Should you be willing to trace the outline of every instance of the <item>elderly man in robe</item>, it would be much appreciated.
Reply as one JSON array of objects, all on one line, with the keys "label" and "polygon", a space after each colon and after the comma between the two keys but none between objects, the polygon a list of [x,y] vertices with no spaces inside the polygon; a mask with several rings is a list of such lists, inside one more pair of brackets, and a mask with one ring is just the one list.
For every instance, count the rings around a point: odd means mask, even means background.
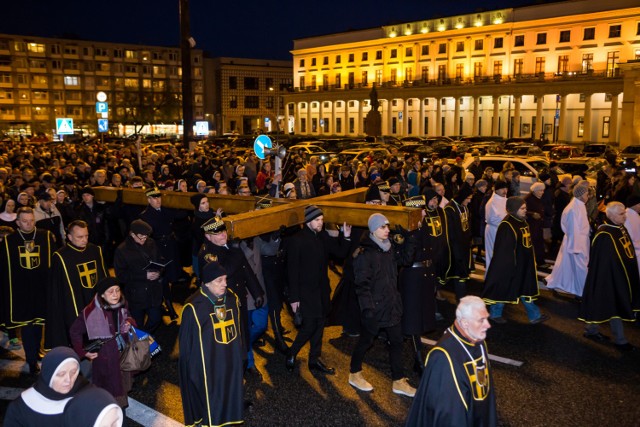
[{"label": "elderly man in robe", "polygon": [[556,289],[574,295],[578,298],[582,297],[589,262],[590,240],[590,226],[585,205],[589,196],[589,182],[583,179],[573,189],[573,198],[562,213],[561,224],[562,229],[565,234],[552,272],[546,279],[548,289]]},{"label": "elderly man in robe", "polygon": [[504,181],[500,180],[494,184],[494,193],[486,204],[485,207],[485,220],[487,225],[484,232],[485,248],[485,258],[486,262],[485,267],[485,275],[489,267],[493,253],[493,249],[498,226],[507,215],[506,206],[508,188],[508,184]]}]

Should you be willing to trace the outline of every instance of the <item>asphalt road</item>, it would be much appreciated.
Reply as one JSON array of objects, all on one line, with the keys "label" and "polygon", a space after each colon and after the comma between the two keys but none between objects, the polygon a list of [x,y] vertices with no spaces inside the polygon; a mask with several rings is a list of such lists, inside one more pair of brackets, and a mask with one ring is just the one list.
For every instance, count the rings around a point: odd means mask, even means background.
[{"label": "asphalt road", "polygon": [[[487,343],[491,354],[521,362],[521,366],[496,362],[492,363],[500,426],[640,426],[640,351],[622,354],[610,344],[595,343],[582,336],[583,324],[576,320],[579,305],[570,299],[556,296],[548,291],[542,291],[538,306],[552,318],[541,325],[529,325],[523,306],[505,307],[506,324],[493,326],[488,333]],[[246,398],[253,401],[253,409],[245,415],[248,426],[402,426],[413,399],[392,394],[386,344],[378,339],[365,358],[364,375],[375,388],[371,393],[358,392],[348,384],[349,359],[357,339],[342,336],[340,327],[330,327],[325,330],[323,345],[323,361],[338,369],[335,376],[313,376],[306,367],[308,346],[298,355],[298,367],[293,374],[285,369],[283,356],[274,351],[271,336],[266,337],[266,346],[256,349],[256,363],[263,375],[263,381],[248,377],[246,385]],[[163,348],[162,354],[155,358],[151,369],[137,378],[130,396],[153,409],[178,421],[183,422],[177,375],[177,325],[168,325],[161,328],[155,336]],[[445,320],[438,323],[439,330],[424,337],[435,341],[454,319],[454,295],[446,287],[442,294],[448,299],[438,303]],[[0,387],[28,387],[30,380],[26,375],[3,372],[0,376]],[[412,361],[408,342],[405,342],[405,365],[410,382],[416,386],[420,378],[411,370]],[[640,347],[640,326],[626,323],[625,330],[630,343]],[[479,279],[469,283],[469,293],[479,294],[482,284]],[[178,300],[183,301],[189,290],[177,288]],[[16,357],[0,348],[0,359]],[[8,401],[0,401],[0,418],[4,414]],[[290,319],[285,316],[285,327],[293,329]],[[332,286],[337,284],[338,277],[331,272]],[[140,425],[127,418],[125,425],[135,426]],[[602,332],[610,335],[607,325]]]}]

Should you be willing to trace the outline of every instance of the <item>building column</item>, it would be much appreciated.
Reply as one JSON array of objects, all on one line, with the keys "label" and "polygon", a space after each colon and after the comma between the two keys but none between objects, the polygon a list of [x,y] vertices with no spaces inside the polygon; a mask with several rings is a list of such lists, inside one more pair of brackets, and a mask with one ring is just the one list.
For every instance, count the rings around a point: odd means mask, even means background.
[{"label": "building column", "polygon": [[623,72],[624,80],[622,104],[619,131],[619,146],[622,149],[630,145],[640,145],[640,65],[636,62],[619,64]]},{"label": "building column", "polygon": [[558,142],[566,142],[567,140],[566,134],[567,112],[567,95],[560,95],[560,107],[558,129],[558,139],[557,137]]},{"label": "building column", "polygon": [[476,136],[479,135],[479,107],[480,97],[477,96],[473,98],[473,115],[472,132],[472,136]]},{"label": "building column", "polygon": [[460,98],[456,97],[454,101],[454,135],[457,136],[461,135],[460,122]]},{"label": "building column", "polygon": [[312,103],[311,102],[307,102],[307,119],[306,117],[307,125],[307,134],[312,134],[312,127],[311,116],[312,116],[311,112],[312,108],[311,107]]},{"label": "building column", "polygon": [[336,134],[335,128],[336,119],[335,121],[336,111],[336,101],[331,101],[330,119],[329,128],[329,133],[332,134]]},{"label": "building column", "polygon": [[543,117],[542,113],[543,109],[543,96],[537,96],[536,120],[536,133],[533,138],[538,139],[544,131],[543,121]]},{"label": "building column", "polygon": [[409,134],[408,124],[409,120],[409,112],[408,103],[409,105],[408,99],[404,99],[403,102],[404,107],[403,110],[403,119],[401,123],[402,125],[402,133],[400,133],[404,136],[408,136]]},{"label": "building column", "polygon": [[319,101],[319,105],[318,112],[319,110],[318,117],[318,133],[319,135],[323,135],[324,131],[324,127],[321,122],[323,121],[324,117],[324,101]]},{"label": "building column", "polygon": [[[364,101],[359,99],[358,104],[357,122],[354,127],[354,130],[357,135],[365,134],[365,130],[363,125],[364,115],[363,108],[364,110]],[[345,114],[345,126],[348,126],[348,114]],[[345,102],[345,112],[348,108],[348,102]]]},{"label": "building column", "polygon": [[585,101],[583,131],[583,143],[587,144],[592,142],[592,133],[591,129],[592,119],[592,94],[585,94]]},{"label": "building column", "polygon": [[293,130],[294,134],[299,134],[301,129],[300,120],[300,115],[299,104],[300,103],[296,102],[292,105],[294,105],[294,118],[295,116],[294,124],[294,128]]},{"label": "building column", "polygon": [[436,98],[436,105],[437,103],[436,112],[436,136],[440,136],[443,134],[442,123],[442,99],[444,98]]},{"label": "building column", "polygon": [[493,101],[493,112],[492,123],[491,136],[496,136],[498,135],[499,113],[499,96],[494,96],[492,97]]},{"label": "building column", "polygon": [[[387,135],[392,135],[392,127],[393,109],[392,100],[388,99],[386,105],[387,103],[387,107],[386,116],[387,116],[386,125],[387,132],[386,133]],[[383,133],[385,133],[384,130],[383,129]]]},{"label": "building column", "polygon": [[619,140],[618,139],[618,122],[619,108],[619,104],[618,100],[619,94],[612,94],[611,101],[611,107],[609,129],[609,136],[608,140],[610,144],[617,144]]},{"label": "building column", "polygon": [[420,104],[419,111],[418,136],[424,136],[426,135],[424,123],[425,115],[425,111],[424,98],[420,98],[419,100]]},{"label": "building column", "polygon": [[514,124],[513,122],[514,130],[514,136],[520,137],[521,136],[521,96],[514,96]]}]

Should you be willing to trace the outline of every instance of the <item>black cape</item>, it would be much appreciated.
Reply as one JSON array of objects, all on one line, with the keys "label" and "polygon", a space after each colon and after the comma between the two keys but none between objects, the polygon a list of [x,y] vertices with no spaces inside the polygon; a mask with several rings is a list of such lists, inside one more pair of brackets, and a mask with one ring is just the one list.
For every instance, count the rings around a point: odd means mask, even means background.
[{"label": "black cape", "polygon": [[471,244],[472,237],[471,226],[469,211],[466,206],[458,204],[455,200],[451,200],[444,208],[448,233],[449,255],[448,269],[446,273],[446,279],[452,279],[465,280],[469,278],[469,274],[472,269]]},{"label": "black cape", "polygon": [[102,250],[99,246],[90,243],[82,250],[69,243],[53,254],[47,301],[47,324],[45,330],[45,348],[49,349],[59,346],[66,346],[70,344],[68,331],[80,312],[91,302],[95,295],[94,287],[97,282],[108,275],[103,259]]},{"label": "black cape", "polygon": [[499,224],[496,234],[493,257],[488,269],[482,294],[482,298],[489,304],[500,303],[510,303],[517,304],[520,297],[524,297],[528,302],[534,300],[539,294],[536,264],[531,233],[527,221],[521,220],[510,214]]},{"label": "black cape", "polygon": [[[455,325],[445,331],[443,336],[429,353],[426,360],[424,371],[406,422],[406,426],[426,426],[459,427],[466,426],[481,427],[497,425],[496,403],[488,351],[485,342],[474,344],[466,340]],[[476,378],[485,377],[485,386]],[[476,375],[476,371],[484,375]]]},{"label": "black cape", "polygon": [[[216,299],[202,288],[187,301],[184,307],[179,334],[179,382],[186,425],[202,424],[208,426],[217,426],[231,424],[243,423],[243,358],[246,353],[243,347],[240,324],[239,299],[233,291],[227,288],[226,297]],[[224,309],[216,308],[218,304],[222,305],[224,299]]]},{"label": "black cape", "polygon": [[640,311],[640,281],[637,262],[633,243],[625,227],[604,223],[599,228],[592,242],[587,276],[583,293],[579,319],[588,323],[601,323],[617,318],[627,321],[635,320],[634,311]]},{"label": "black cape", "polygon": [[[0,302],[2,306],[0,323],[9,328],[19,327],[30,324],[43,325],[45,320],[48,276],[51,264],[53,237],[48,230],[36,230],[35,232],[25,233],[16,232],[6,237],[0,249]],[[26,243],[33,241],[32,245]]]}]

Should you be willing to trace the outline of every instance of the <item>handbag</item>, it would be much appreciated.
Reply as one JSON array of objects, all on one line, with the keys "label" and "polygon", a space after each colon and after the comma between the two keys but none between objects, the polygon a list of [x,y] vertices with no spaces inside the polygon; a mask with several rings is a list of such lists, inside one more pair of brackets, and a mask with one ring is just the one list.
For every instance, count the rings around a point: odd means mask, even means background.
[{"label": "handbag", "polygon": [[135,332],[135,328],[131,327],[129,333],[129,341],[120,355],[120,366],[122,371],[142,371],[146,370],[151,366],[150,343],[148,338],[140,340]]}]

